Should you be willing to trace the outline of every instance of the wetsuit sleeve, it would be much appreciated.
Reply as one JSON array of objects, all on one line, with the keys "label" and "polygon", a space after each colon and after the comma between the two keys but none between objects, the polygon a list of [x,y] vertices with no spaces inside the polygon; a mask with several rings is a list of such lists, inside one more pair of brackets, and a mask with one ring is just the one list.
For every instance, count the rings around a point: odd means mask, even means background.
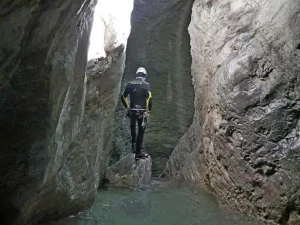
[{"label": "wetsuit sleeve", "polygon": [[127,98],[127,97],[129,93],[129,85],[131,84],[127,84],[127,85],[123,93],[122,92],[121,100],[126,109],[130,108],[129,104],[126,98]]},{"label": "wetsuit sleeve", "polygon": [[149,86],[147,100],[146,104],[146,108],[147,112],[151,112],[152,108],[152,94],[150,88]]}]

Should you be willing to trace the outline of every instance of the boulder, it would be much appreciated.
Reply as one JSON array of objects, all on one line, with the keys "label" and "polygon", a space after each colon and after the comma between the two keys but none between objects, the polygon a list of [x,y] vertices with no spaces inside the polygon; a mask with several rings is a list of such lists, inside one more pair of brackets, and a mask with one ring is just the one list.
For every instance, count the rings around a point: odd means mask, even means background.
[{"label": "boulder", "polygon": [[115,164],[107,168],[106,174],[105,178],[106,178],[110,186],[124,186],[137,187],[144,188],[149,187],[151,179],[152,160],[150,156],[144,159],[135,160],[135,154],[131,153],[124,157]]}]

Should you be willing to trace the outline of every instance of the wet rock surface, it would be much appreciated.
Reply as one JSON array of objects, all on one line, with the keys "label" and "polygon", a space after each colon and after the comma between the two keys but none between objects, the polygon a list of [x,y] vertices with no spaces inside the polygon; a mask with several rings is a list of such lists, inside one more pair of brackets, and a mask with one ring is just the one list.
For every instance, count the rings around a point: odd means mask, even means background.
[{"label": "wet rock surface", "polygon": [[[190,45],[190,41],[187,29],[190,19],[191,9],[193,0],[169,0],[165,1],[155,0],[149,0],[143,1],[135,0],[131,21],[131,33],[128,40],[126,66],[121,88],[124,89],[127,83],[135,78],[135,74],[138,67],[142,66],[146,68],[148,72],[148,76],[147,80],[150,84],[153,97],[153,108],[148,128],[146,130],[144,142],[144,151],[151,154],[153,161],[153,175],[156,176],[161,172],[172,151],[178,142],[179,138],[186,132],[192,122],[194,111],[193,103],[194,99],[194,93],[191,78],[190,65],[191,67]],[[123,156],[127,154],[131,151],[131,143],[129,121],[124,118],[126,112],[120,102],[116,114],[115,133],[115,151]]]},{"label": "wet rock surface", "polygon": [[[99,182],[103,177],[112,143],[112,131],[113,113],[118,97],[120,84],[125,62],[124,43],[117,46],[110,46],[106,48],[107,57],[95,59],[89,62],[86,72],[87,54],[95,1],[80,1],[46,2],[34,1],[27,3],[20,1],[1,1],[0,14],[1,19],[0,26],[1,30],[0,41],[1,62],[0,71],[0,99],[1,109],[5,109],[0,112],[0,134],[2,150],[0,154],[0,193],[1,199],[0,214],[1,224],[31,224],[62,217],[75,213],[89,206],[95,198]],[[114,31],[112,21],[109,25],[110,32]],[[107,38],[112,34],[106,33]]]},{"label": "wet rock surface", "polygon": [[109,186],[124,187],[132,187],[136,186],[142,188],[146,188],[150,186],[152,165],[152,160],[150,156],[144,159],[135,160],[135,154],[130,153],[119,161],[114,165],[107,168],[106,172],[105,177]]},{"label": "wet rock surface", "polygon": [[[91,27],[94,1],[42,1],[5,1],[0,2],[0,28],[1,32],[0,39],[0,141],[1,145],[0,162],[0,190],[1,202],[0,211],[2,223],[12,224],[12,220],[17,219],[17,224],[25,224],[32,220],[39,221],[45,217],[60,216],[80,208],[90,202],[88,193],[84,203],[75,202],[70,208],[60,207],[69,203],[75,193],[68,189],[69,184],[66,180],[74,182],[78,179],[85,179],[83,175],[74,177],[62,168],[74,168],[81,158],[73,156],[77,149],[72,148],[72,143],[79,132],[83,117],[85,93],[85,72],[89,35]],[[77,168],[78,172],[84,173],[83,169]]]},{"label": "wet rock surface", "polygon": [[211,189],[221,203],[235,208],[240,211],[253,213],[280,223],[300,224],[299,215],[300,202],[299,131],[299,93],[300,52],[299,48],[300,34],[300,3],[296,1],[234,1],[228,0],[216,1],[208,0],[202,1],[196,0],[193,7],[192,20],[188,30],[191,36],[192,70],[196,98],[195,103],[195,118],[193,124],[174,151],[166,169],[165,175],[183,178],[199,183]]}]

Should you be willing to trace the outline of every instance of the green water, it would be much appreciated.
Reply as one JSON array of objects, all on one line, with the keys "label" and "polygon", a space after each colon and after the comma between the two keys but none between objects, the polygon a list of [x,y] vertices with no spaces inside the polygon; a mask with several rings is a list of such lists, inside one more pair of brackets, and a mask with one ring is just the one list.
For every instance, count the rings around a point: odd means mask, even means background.
[{"label": "green water", "polygon": [[90,209],[74,217],[66,219],[62,221],[53,223],[61,225],[264,225],[265,223],[260,222],[246,216],[222,211],[218,206],[214,198],[209,194],[205,192],[194,192],[187,188],[177,188],[155,187],[148,190],[139,190],[111,188],[99,191],[96,200]]}]

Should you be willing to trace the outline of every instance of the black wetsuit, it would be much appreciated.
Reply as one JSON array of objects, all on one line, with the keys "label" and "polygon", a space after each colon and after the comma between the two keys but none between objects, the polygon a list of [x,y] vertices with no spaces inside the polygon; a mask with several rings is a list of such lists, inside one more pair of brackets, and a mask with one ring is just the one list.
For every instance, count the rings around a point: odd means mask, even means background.
[{"label": "black wetsuit", "polygon": [[[140,79],[136,79],[128,83],[121,97],[122,102],[127,109],[140,109],[138,110],[129,110],[131,111],[130,115],[131,121],[130,125],[131,129],[132,145],[134,150],[136,154],[140,154],[145,130],[145,126],[141,126],[144,119],[147,120],[143,116],[144,112],[151,112],[152,106],[152,95],[150,89],[149,83],[144,82]],[[130,106],[128,103],[126,98],[130,94]],[[138,135],[136,135],[136,124],[138,121]],[[136,144],[135,151],[134,149],[135,143]]]}]

